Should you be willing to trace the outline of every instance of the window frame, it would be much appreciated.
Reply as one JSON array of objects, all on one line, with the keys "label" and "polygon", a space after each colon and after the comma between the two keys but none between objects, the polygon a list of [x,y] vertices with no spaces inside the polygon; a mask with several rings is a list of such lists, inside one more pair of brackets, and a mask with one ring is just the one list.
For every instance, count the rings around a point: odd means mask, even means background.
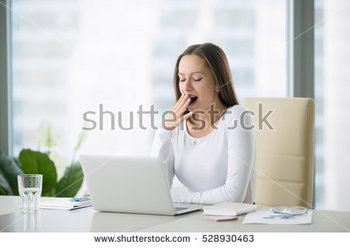
[{"label": "window frame", "polygon": [[4,153],[8,155],[12,156],[12,102],[11,65],[11,22],[10,9],[11,11],[11,0],[0,0],[0,152]]},{"label": "window frame", "polygon": [[314,98],[314,45],[315,41],[314,32],[314,27],[315,23],[314,16],[314,0],[288,0],[287,7],[288,5],[287,22],[287,66],[288,97],[301,97]]}]

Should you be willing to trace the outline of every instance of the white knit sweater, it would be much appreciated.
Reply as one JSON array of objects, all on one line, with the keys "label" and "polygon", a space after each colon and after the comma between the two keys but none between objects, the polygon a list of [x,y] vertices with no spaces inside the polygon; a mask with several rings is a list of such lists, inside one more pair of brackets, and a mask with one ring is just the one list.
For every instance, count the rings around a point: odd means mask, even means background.
[{"label": "white knit sweater", "polygon": [[190,135],[187,130],[185,121],[181,123],[178,127],[171,131],[160,128],[156,132],[152,148],[152,155],[160,158],[164,165],[170,189],[175,175],[188,191],[173,195],[174,202],[181,202],[203,204],[215,204],[221,202],[240,202],[251,203],[254,201],[256,177],[255,164],[255,130],[251,127],[255,124],[252,115],[245,113],[244,108],[239,105],[236,105],[227,109],[216,128],[210,133],[204,137],[200,138],[195,138]]}]

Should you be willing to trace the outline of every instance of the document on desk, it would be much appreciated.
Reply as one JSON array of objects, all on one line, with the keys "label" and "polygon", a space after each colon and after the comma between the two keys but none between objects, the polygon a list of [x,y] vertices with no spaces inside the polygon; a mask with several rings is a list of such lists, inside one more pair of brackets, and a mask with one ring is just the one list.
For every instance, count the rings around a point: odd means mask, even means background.
[{"label": "document on desk", "polygon": [[72,210],[92,206],[92,203],[90,199],[86,198],[53,198],[53,199],[41,201],[40,206],[41,209],[45,209],[64,210]]},{"label": "document on desk", "polygon": [[257,211],[249,213],[248,213],[243,221],[243,224],[311,224],[312,220],[312,211],[309,210],[306,214],[298,215],[292,215],[294,216],[283,214],[273,213],[270,211]]}]

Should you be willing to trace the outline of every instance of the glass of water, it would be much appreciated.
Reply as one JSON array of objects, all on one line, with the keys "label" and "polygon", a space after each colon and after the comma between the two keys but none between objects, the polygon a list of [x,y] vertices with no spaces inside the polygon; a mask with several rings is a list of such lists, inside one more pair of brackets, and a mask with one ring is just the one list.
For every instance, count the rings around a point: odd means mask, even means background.
[{"label": "glass of water", "polygon": [[22,211],[27,212],[31,212],[39,210],[40,204],[40,197],[42,189],[42,180],[43,176],[40,174],[22,174],[17,176],[18,182],[18,188],[20,196],[21,202],[21,207]]}]

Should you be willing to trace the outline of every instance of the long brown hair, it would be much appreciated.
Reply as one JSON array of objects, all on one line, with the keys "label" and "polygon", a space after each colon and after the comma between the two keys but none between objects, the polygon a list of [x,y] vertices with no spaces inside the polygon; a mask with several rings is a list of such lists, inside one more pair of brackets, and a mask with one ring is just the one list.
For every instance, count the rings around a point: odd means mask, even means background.
[{"label": "long brown hair", "polygon": [[186,55],[197,55],[204,59],[208,67],[209,67],[214,78],[215,83],[217,83],[219,88],[218,97],[225,107],[230,107],[238,104],[238,100],[234,89],[231,72],[227,58],[223,50],[219,47],[211,43],[203,43],[189,46],[178,58],[176,63],[173,81],[176,98],[176,103],[181,95],[179,88],[178,66],[182,57]]}]

